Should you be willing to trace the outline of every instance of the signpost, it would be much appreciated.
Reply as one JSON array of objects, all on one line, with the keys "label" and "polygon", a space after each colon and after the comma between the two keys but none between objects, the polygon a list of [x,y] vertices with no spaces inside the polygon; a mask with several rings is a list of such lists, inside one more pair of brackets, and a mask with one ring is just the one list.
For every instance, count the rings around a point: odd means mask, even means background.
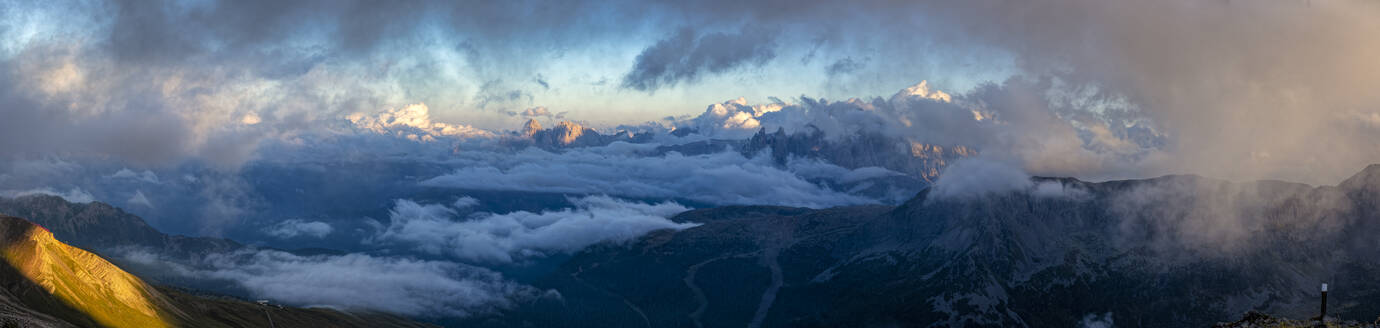
[{"label": "signpost", "polygon": [[1321,296],[1322,300],[1321,305],[1321,310],[1319,318],[1321,322],[1326,322],[1325,318],[1327,311],[1327,296],[1328,286],[1326,283],[1322,283],[1321,288]]}]

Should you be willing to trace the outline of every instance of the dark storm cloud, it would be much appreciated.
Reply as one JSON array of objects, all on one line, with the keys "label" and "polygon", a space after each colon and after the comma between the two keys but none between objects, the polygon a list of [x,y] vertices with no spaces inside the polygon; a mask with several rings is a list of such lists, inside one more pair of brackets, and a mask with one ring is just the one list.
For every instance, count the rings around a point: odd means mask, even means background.
[{"label": "dark storm cloud", "polygon": [[423,21],[399,18],[414,16],[435,5],[422,2],[388,3],[369,1],[269,1],[251,0],[247,1],[214,1],[202,3],[167,1],[120,1],[110,6],[114,17],[107,45],[116,58],[129,62],[155,64],[204,60],[224,61],[235,60],[247,63],[297,60],[296,55],[278,52],[285,43],[308,33],[319,33],[326,36],[327,46],[347,51],[336,51],[333,55],[358,55],[376,45],[382,39],[401,36],[418,27]]},{"label": "dark storm cloud", "polygon": [[692,28],[682,28],[667,38],[659,41],[639,54],[632,68],[623,78],[622,87],[652,92],[660,88],[674,86],[680,83],[696,82],[702,75],[722,73],[745,66],[761,65],[776,57],[775,31],[753,26],[745,26],[736,33],[713,32],[702,33]]},{"label": "dark storm cloud", "polygon": [[[0,100],[5,118],[0,123],[0,154],[16,155],[35,150],[54,149],[60,152],[89,152],[122,154],[139,163],[157,162],[175,157],[182,151],[193,133],[179,117],[169,114],[163,104],[142,97],[119,103],[111,103],[112,110],[105,110],[76,107],[88,103],[98,103],[111,101],[101,95],[81,94],[73,86],[90,77],[70,69],[72,53],[70,49],[42,48],[31,49],[0,65]],[[155,91],[136,86],[111,86],[119,91],[139,95],[146,95]]]},{"label": "dark storm cloud", "polygon": [[551,86],[541,74],[538,74],[533,80],[533,82],[539,85],[544,89],[542,90],[549,90]]},{"label": "dark storm cloud", "polygon": [[865,65],[865,61],[862,62],[855,60],[851,57],[844,57],[825,67],[825,72],[829,77],[852,73],[861,69]]},{"label": "dark storm cloud", "polygon": [[509,106],[519,106],[530,105],[534,98],[532,94],[521,88],[515,87],[501,79],[486,82],[481,86],[474,100],[478,108],[484,109],[491,105],[508,107]]}]

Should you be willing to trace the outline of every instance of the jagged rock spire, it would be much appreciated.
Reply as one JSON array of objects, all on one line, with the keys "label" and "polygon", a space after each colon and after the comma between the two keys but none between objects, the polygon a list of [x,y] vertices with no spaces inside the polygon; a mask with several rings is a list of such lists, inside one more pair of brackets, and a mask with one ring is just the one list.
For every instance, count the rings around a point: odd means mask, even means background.
[{"label": "jagged rock spire", "polygon": [[522,132],[523,137],[531,137],[535,134],[543,129],[540,123],[534,119],[529,119],[524,125]]}]

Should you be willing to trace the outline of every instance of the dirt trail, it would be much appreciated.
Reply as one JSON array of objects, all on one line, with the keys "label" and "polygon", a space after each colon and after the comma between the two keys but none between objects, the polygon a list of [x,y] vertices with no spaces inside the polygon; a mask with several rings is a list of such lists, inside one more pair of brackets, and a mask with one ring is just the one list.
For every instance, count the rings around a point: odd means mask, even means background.
[{"label": "dirt trail", "polygon": [[748,326],[750,328],[757,328],[761,326],[776,298],[778,292],[783,284],[783,277],[782,270],[777,260],[777,250],[773,249],[769,249],[764,253],[763,258],[764,263],[768,266],[771,272],[771,283],[767,289],[763,294],[757,310],[752,321]]},{"label": "dirt trail", "polygon": [[651,328],[652,326],[649,319],[641,309],[621,295],[605,289],[598,287],[583,280],[579,276],[583,271],[582,267],[576,272],[569,275],[578,282],[590,288],[601,292],[605,294],[619,299],[630,309],[639,315],[644,321],[646,327]]}]

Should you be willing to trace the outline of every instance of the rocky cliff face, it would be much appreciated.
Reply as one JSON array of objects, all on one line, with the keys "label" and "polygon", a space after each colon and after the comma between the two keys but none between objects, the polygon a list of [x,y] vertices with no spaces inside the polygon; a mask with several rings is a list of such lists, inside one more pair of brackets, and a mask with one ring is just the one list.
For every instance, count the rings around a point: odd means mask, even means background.
[{"label": "rocky cliff face", "polygon": [[543,129],[540,123],[534,119],[529,119],[524,125],[520,133],[521,137],[529,138],[533,137],[536,133],[541,132]]},{"label": "rocky cliff face", "polygon": [[562,302],[537,302],[507,317],[510,325],[623,326],[946,326],[1058,327],[1076,325],[1090,316],[1113,319],[1117,326],[1168,327],[1204,326],[1236,319],[1251,309],[1300,319],[1316,315],[1318,283],[1331,283],[1329,312],[1343,319],[1370,321],[1379,315],[1380,273],[1380,222],[1376,221],[1380,166],[1375,166],[1336,187],[1273,182],[1234,183],[1191,176],[1093,183],[1069,179],[1038,179],[1030,189],[968,197],[935,198],[925,192],[897,207],[856,207],[809,211],[764,207],[740,207],[689,211],[676,219],[704,222],[702,226],[675,232],[654,233],[630,245],[603,245],[579,253],[543,284],[561,293]]}]

